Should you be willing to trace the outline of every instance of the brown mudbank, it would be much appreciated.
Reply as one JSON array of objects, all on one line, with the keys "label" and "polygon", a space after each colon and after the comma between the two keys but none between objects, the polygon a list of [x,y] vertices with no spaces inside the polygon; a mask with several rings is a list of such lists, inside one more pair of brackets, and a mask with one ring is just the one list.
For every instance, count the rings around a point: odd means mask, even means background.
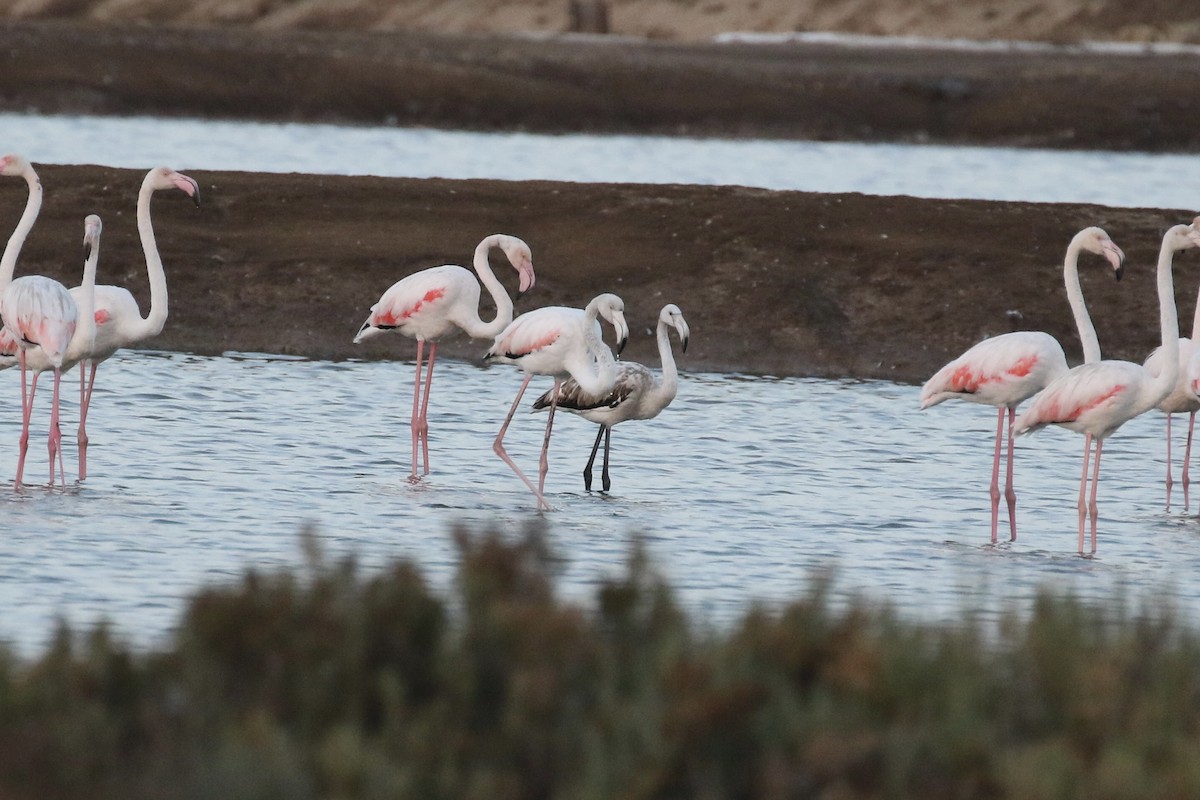
[{"label": "brown mudbank", "polygon": [[[581,306],[598,293],[611,290],[624,297],[633,334],[625,357],[656,364],[653,327],[662,304],[673,302],[685,310],[694,334],[682,368],[784,375],[846,376],[919,381],[981,337],[1018,329],[1042,329],[1060,338],[1074,362],[1080,354],[1060,276],[1066,245],[1077,230],[1090,224],[1103,226],[1128,255],[1126,278],[1118,285],[1101,259],[1081,263],[1082,279],[1106,356],[1141,360],[1158,341],[1154,265],[1162,230],[1191,218],[1191,212],[1053,204],[1002,203],[786,192],[724,187],[427,180],[192,171],[205,196],[199,210],[181,195],[161,194],[152,204],[156,231],[170,286],[170,319],[153,347],[192,352],[256,351],[324,358],[412,358],[415,345],[402,337],[382,337],[357,346],[350,343],[371,306],[391,283],[419,269],[444,263],[468,264],[477,241],[496,231],[522,236],[532,247],[538,285],[517,303],[517,313],[550,303]],[[43,166],[46,204],[22,256],[18,274],[39,272],[78,283],[77,231],[83,215],[97,212],[105,221],[105,244],[99,280],[128,286],[146,307],[149,291],[132,211],[143,172],[84,166]],[[26,197],[22,181],[0,183],[0,225],[14,225]],[[1176,270],[1181,319],[1189,319],[1192,307],[1191,259],[1182,258]],[[461,337],[447,341],[441,353],[478,362],[487,344]],[[516,273],[497,264],[497,275],[513,291]]]}]

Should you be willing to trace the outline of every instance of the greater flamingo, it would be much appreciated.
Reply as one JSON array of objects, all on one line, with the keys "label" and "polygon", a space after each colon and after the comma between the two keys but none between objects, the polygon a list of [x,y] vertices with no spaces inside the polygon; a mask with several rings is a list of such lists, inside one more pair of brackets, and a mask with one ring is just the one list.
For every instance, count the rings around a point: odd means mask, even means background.
[{"label": "greater flamingo", "polygon": [[646,420],[654,418],[674,400],[678,386],[678,372],[668,334],[668,328],[674,328],[678,333],[682,351],[686,353],[690,332],[681,310],[675,304],[667,304],[661,309],[656,330],[658,348],[662,366],[661,375],[657,375],[640,363],[625,361],[616,363],[617,373],[612,389],[603,395],[593,395],[585,392],[573,377],[563,381],[556,397],[548,390],[532,404],[535,410],[547,408],[553,403],[561,408],[598,424],[599,429],[583,474],[585,490],[591,491],[593,467],[602,436],[604,440],[604,456],[602,470],[602,487],[605,492],[610,490],[609,461],[612,426],[628,420]]},{"label": "greater flamingo", "polygon": [[[167,167],[160,166],[150,170],[143,179],[137,200],[136,217],[150,284],[150,306],[147,316],[143,318],[134,296],[124,287],[109,285],[97,285],[94,292],[94,317],[96,330],[93,348],[83,361],[80,370],[80,418],[77,436],[79,461],[79,481],[87,478],[86,457],[88,443],[86,424],[98,365],[113,355],[118,349],[135,345],[159,334],[163,328],[168,314],[167,282],[163,265],[156,242],[150,212],[151,199],[155,192],[176,188],[192,198],[196,206],[200,205],[199,186],[195,180]],[[88,289],[81,285],[70,290],[77,304],[81,305]]]},{"label": "greater flamingo", "polygon": [[[23,177],[28,185],[28,195],[26,205],[14,231],[8,240],[0,261],[0,296],[12,281],[18,257],[24,243],[36,220],[42,204],[43,192],[40,180],[32,166],[24,157],[16,154],[8,154],[0,157],[0,175]],[[0,369],[17,365],[18,344],[0,327]]]},{"label": "greater flamingo", "polygon": [[[1191,337],[1180,337],[1178,341],[1180,371],[1176,386],[1166,398],[1155,407],[1166,414],[1166,510],[1170,511],[1173,482],[1172,471],[1172,414],[1185,412],[1189,414],[1185,451],[1181,474],[1185,512],[1189,509],[1190,462],[1196,414],[1200,409],[1200,399],[1192,388],[1192,381],[1189,366],[1198,352],[1197,345],[1200,341],[1200,294],[1198,294]],[[1145,360],[1144,365],[1155,376],[1161,371],[1163,356],[1160,348],[1156,348]]]},{"label": "greater flamingo", "polygon": [[616,330],[619,355],[628,340],[628,329],[624,316],[624,303],[617,295],[606,293],[595,297],[584,310],[560,306],[544,307],[520,315],[498,335],[483,358],[519,366],[525,373],[525,377],[493,445],[494,450],[535,495],[539,509],[551,510],[543,495],[545,477],[548,471],[548,450],[556,404],[551,402],[539,463],[539,482],[536,489],[503,448],[503,438],[531,378],[536,374],[554,376],[552,396],[556,398],[562,378],[571,377],[589,394],[600,395],[609,392],[615,380],[617,372],[613,354],[603,341],[597,317],[604,317]]},{"label": "greater flamingo", "polygon": [[[427,412],[438,338],[459,328],[473,338],[493,338],[513,321],[513,301],[491,269],[488,256],[491,249],[500,248],[519,275],[519,294],[523,294],[535,284],[535,278],[530,248],[522,239],[506,234],[493,234],[483,239],[476,248],[472,264],[479,279],[457,264],[430,268],[408,276],[393,284],[371,308],[371,313],[354,339],[354,344],[390,330],[417,339],[416,374],[413,396],[413,409],[410,424],[412,435],[412,466],[409,481],[417,481],[418,449],[423,449],[423,472],[429,474],[428,433]],[[480,281],[486,287],[496,306],[496,317],[488,323],[479,317]],[[421,383],[423,351],[426,340],[431,342],[423,394]]]},{"label": "greater flamingo", "polygon": [[[991,509],[991,542],[997,542],[999,503],[999,473],[1005,416],[1008,422],[1006,485],[1005,491],[1010,527],[1010,540],[1016,540],[1016,495],[1013,480],[1013,424],[1016,406],[1068,371],[1064,352],[1058,341],[1044,332],[1020,331],[985,339],[939,370],[922,388],[920,409],[924,410],[952,398],[999,407],[990,487]],[[1124,254],[1100,227],[1088,227],[1076,234],[1069,243],[1064,262],[1064,282],[1082,346],[1085,364],[1100,360],[1101,353],[1097,335],[1084,301],[1078,274],[1078,259],[1082,250],[1105,256],[1110,263],[1118,280],[1122,274]]]},{"label": "greater flamingo", "polygon": [[[54,370],[54,385],[48,443],[50,466],[50,484],[54,483],[55,458],[60,458],[59,401],[61,374],[91,353],[95,338],[93,295],[102,222],[98,216],[90,215],[85,219],[85,261],[82,302],[77,305],[70,292],[60,283],[44,276],[23,276],[12,281],[0,301],[0,312],[5,330],[19,345],[18,359],[21,370],[23,424],[15,484],[16,490],[21,488],[33,406],[38,377],[42,371]],[[34,374],[26,394],[26,375],[31,369]],[[61,480],[65,487],[65,470]]]},{"label": "greater flamingo", "polygon": [[[1097,489],[1103,441],[1127,421],[1157,406],[1175,388],[1180,367],[1178,325],[1172,278],[1172,260],[1175,252],[1200,246],[1200,217],[1191,225],[1177,225],[1168,230],[1163,239],[1157,266],[1157,288],[1160,305],[1163,368],[1156,376],[1143,365],[1125,361],[1105,360],[1078,366],[1046,387],[1015,421],[1017,435],[1032,433],[1053,423],[1085,435],[1085,447],[1078,502],[1078,550],[1083,555],[1085,520],[1091,515],[1091,552],[1095,554],[1097,531]],[[1089,459],[1093,440],[1095,444],[1095,460],[1090,501],[1085,503]]]}]

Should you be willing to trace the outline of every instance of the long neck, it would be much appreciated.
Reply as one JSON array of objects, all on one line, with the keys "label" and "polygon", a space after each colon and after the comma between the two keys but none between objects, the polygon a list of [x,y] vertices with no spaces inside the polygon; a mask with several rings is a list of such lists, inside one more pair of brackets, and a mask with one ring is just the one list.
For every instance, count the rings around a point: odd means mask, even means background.
[{"label": "long neck", "polygon": [[1163,369],[1149,384],[1150,393],[1156,397],[1151,406],[1156,404],[1174,389],[1179,376],[1179,339],[1178,320],[1173,287],[1172,266],[1174,251],[1165,240],[1159,255],[1157,271],[1157,287],[1160,305],[1160,318],[1162,341],[1161,349]]},{"label": "long neck", "polygon": [[1082,346],[1085,364],[1101,360],[1101,350],[1096,331],[1086,306],[1078,274],[1078,263],[1081,247],[1078,241],[1072,240],[1067,252],[1064,263],[1064,282]]},{"label": "long neck", "polygon": [[669,337],[668,326],[665,320],[660,319],[657,328],[657,341],[661,363],[661,379],[650,394],[650,398],[654,404],[664,407],[673,400],[676,395],[678,386],[678,372]]},{"label": "long neck", "polygon": [[43,192],[40,180],[33,168],[29,166],[24,174],[29,187],[29,194],[24,211],[0,258],[0,293],[4,290],[12,280],[20,251],[38,215],[42,202]]},{"label": "long neck", "polygon": [[86,263],[80,287],[83,291],[77,303],[77,321],[75,331],[65,353],[64,362],[74,363],[89,356],[93,347],[96,333],[95,312],[95,283],[99,251],[99,241],[93,241]]},{"label": "long neck", "polygon": [[500,236],[494,235],[486,238],[476,248],[472,266],[495,303],[497,311],[495,318],[490,322],[484,322],[478,315],[478,309],[475,309],[475,319],[467,321],[464,328],[468,334],[474,338],[494,338],[512,322],[514,305],[511,299],[501,283],[495,276],[489,264],[488,254],[491,248],[498,245]]},{"label": "long neck", "polygon": [[137,223],[145,257],[151,292],[150,306],[148,314],[141,322],[138,338],[152,337],[160,333],[168,316],[168,297],[166,277],[155,239],[151,218],[150,207],[154,189],[147,178],[142,184],[137,203]]},{"label": "long neck", "polygon": [[1198,291],[1196,308],[1194,314],[1192,331],[1191,335],[1191,339],[1194,344],[1200,341],[1200,293]]},{"label": "long neck", "polygon": [[594,301],[586,308],[583,326],[583,340],[590,358],[589,369],[571,373],[583,391],[592,395],[599,395],[610,390],[616,378],[615,361],[611,351],[598,335],[598,306]]}]

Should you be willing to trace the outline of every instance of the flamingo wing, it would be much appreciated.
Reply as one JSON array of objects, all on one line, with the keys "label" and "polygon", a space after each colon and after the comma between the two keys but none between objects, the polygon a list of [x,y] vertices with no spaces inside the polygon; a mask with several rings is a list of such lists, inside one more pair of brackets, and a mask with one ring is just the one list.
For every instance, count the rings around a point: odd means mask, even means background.
[{"label": "flamingo wing", "polygon": [[1030,433],[1053,423],[1103,438],[1130,418],[1128,409],[1134,401],[1146,374],[1143,368],[1130,362],[1105,361],[1078,366],[1046,387],[1014,422],[1014,432],[1018,434]]},{"label": "flamingo wing", "polygon": [[1067,372],[1065,356],[1059,343],[1048,334],[1040,332],[1016,332],[984,340],[942,368],[923,386],[921,394],[921,409],[927,408],[954,397],[995,405],[1014,405],[1033,395],[1055,378]]},{"label": "flamingo wing", "polygon": [[526,356],[542,351],[556,343],[568,329],[573,320],[558,312],[556,308],[551,307],[536,310],[520,316],[497,337],[485,357],[514,361]]},{"label": "flamingo wing", "polygon": [[[574,378],[569,378],[560,383],[557,407],[572,411],[580,411],[606,408],[610,409],[617,408],[638,397],[648,388],[648,383],[652,382],[652,375],[646,367],[635,362],[620,362],[618,366],[617,377],[611,390],[599,396],[589,394],[582,389]],[[550,405],[553,388],[542,394],[532,405],[535,410],[546,408]]]}]

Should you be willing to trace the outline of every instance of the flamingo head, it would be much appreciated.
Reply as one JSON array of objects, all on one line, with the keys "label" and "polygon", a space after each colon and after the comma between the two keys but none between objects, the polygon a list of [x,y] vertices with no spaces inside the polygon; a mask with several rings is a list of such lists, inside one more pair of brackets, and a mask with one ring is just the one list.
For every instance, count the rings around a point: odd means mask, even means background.
[{"label": "flamingo head", "polygon": [[591,302],[596,305],[599,316],[612,324],[617,335],[617,353],[619,356],[628,342],[629,330],[624,315],[624,304],[622,299],[615,294],[607,293],[598,296]]},{"label": "flamingo head", "polygon": [[501,243],[501,247],[509,261],[519,274],[519,279],[518,298],[535,285],[535,278],[531,250],[523,240],[513,236],[505,236]]},{"label": "flamingo head", "polygon": [[1082,248],[1106,258],[1112,266],[1116,280],[1120,281],[1123,276],[1125,255],[1104,230],[1098,227],[1089,227],[1080,232],[1077,236],[1077,240]]},{"label": "flamingo head", "polygon": [[17,154],[7,154],[0,157],[0,175],[11,176],[18,176],[23,175],[30,166],[29,162],[22,156]]},{"label": "flamingo head", "polygon": [[679,336],[681,345],[682,352],[686,352],[688,344],[690,333],[688,325],[679,307],[673,304],[666,304],[660,313],[660,322],[671,327],[674,327]]},{"label": "flamingo head", "polygon": [[94,250],[98,247],[100,237],[102,229],[102,223],[99,216],[93,214],[86,217],[84,223],[84,257],[85,261],[90,259]]},{"label": "flamingo head", "polygon": [[1178,224],[1169,229],[1163,239],[1163,248],[1173,251],[1181,251],[1186,249],[1200,247],[1200,217],[1197,217],[1190,225]]},{"label": "flamingo head", "polygon": [[177,172],[169,167],[161,166],[150,170],[145,179],[145,183],[155,191],[166,190],[177,188],[192,198],[196,206],[200,207],[200,193],[198,183],[190,177]]}]

